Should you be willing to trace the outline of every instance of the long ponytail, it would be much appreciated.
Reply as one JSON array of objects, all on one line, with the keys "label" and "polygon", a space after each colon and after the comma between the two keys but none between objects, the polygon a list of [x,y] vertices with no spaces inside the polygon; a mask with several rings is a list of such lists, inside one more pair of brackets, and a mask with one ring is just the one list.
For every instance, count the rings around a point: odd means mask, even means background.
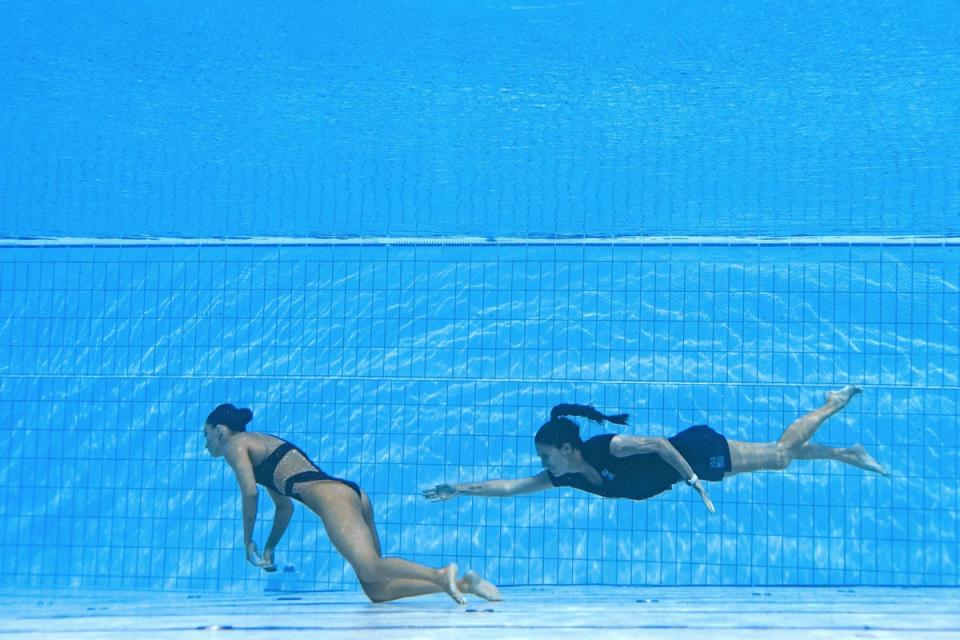
[{"label": "long ponytail", "polygon": [[597,422],[606,421],[622,425],[627,424],[628,414],[620,414],[608,416],[598,411],[592,406],[573,404],[559,404],[551,409],[551,417],[549,421],[540,427],[535,436],[535,442],[559,448],[568,443],[575,449],[579,450],[584,445],[579,433],[579,426],[565,416],[573,416],[584,417]]},{"label": "long ponytail", "polygon": [[551,420],[564,416],[573,416],[584,417],[599,423],[606,421],[622,425],[626,425],[629,414],[618,414],[609,416],[604,414],[597,410],[593,406],[574,404],[558,404],[551,411]]}]

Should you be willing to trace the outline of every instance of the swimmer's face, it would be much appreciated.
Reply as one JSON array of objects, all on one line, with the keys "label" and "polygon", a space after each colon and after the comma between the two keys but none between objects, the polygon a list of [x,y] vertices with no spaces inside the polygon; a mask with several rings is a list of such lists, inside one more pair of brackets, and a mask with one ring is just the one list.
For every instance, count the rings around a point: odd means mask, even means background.
[{"label": "swimmer's face", "polygon": [[543,468],[547,470],[554,475],[562,475],[570,472],[570,460],[573,449],[569,443],[565,443],[559,448],[548,444],[536,443],[537,455],[540,457]]},{"label": "swimmer's face", "polygon": [[205,438],[205,447],[213,457],[223,457],[224,440],[223,431],[225,427],[219,426],[219,427],[209,424],[204,424],[203,431]]}]

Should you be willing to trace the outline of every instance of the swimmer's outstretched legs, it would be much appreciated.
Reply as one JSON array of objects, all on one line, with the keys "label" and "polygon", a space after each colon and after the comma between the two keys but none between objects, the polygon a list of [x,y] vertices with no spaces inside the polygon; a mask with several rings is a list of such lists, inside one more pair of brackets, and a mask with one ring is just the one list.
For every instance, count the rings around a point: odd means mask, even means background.
[{"label": "swimmer's outstretched legs", "polygon": [[833,448],[808,442],[820,426],[831,416],[843,409],[854,396],[863,391],[858,387],[849,385],[839,390],[826,393],[826,403],[821,407],[805,415],[792,423],[775,443],[758,443],[729,440],[732,470],[726,475],[756,471],[786,469],[794,459],[826,459],[838,461],[888,476],[887,471],[858,444],[848,448]]},{"label": "swimmer's outstretched legs", "polygon": [[807,414],[793,422],[782,434],[777,443],[781,447],[792,450],[801,446],[807,442],[821,425],[830,417],[844,408],[854,396],[862,392],[861,388],[849,385],[837,391],[826,393],[826,403],[821,407]]}]

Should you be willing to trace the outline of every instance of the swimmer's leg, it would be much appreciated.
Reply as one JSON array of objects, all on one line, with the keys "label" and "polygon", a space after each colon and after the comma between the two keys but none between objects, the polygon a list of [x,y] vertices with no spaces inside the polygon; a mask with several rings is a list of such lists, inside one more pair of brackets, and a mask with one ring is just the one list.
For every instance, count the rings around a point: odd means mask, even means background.
[{"label": "swimmer's leg", "polygon": [[[435,583],[414,579],[391,579],[382,584],[362,584],[365,591],[374,601],[387,601],[405,597],[430,594],[440,592]],[[375,523],[371,500],[364,491],[361,498],[361,513],[376,549],[377,555],[382,557],[381,545]],[[456,581],[456,588],[465,593],[472,593],[466,580]],[[456,565],[451,565],[443,570],[449,570],[451,566],[454,580],[456,579]]]},{"label": "swimmer's leg", "polygon": [[800,447],[806,443],[827,419],[844,408],[854,396],[862,392],[861,388],[852,385],[848,385],[838,391],[826,393],[826,403],[821,407],[805,415],[792,423],[782,434],[777,443],[780,447],[790,450]]},{"label": "swimmer's leg", "polygon": [[817,429],[831,416],[843,409],[854,396],[862,392],[860,388],[849,385],[837,391],[826,393],[826,404],[792,423],[776,443],[757,443],[728,440],[731,457],[731,470],[727,476],[739,473],[767,470],[784,470],[794,459],[820,459],[835,460],[884,475],[890,475],[860,444],[847,448],[834,448],[808,442]]},{"label": "swimmer's leg", "polygon": [[384,558],[380,556],[379,542],[372,534],[369,526],[363,515],[362,500],[353,489],[341,483],[327,482],[317,482],[306,486],[300,493],[305,504],[321,517],[331,542],[355,570],[365,592],[374,602],[380,602],[430,593],[444,592],[460,604],[465,604],[465,599],[457,583],[458,565],[452,564],[440,569],[435,569],[399,558]]},{"label": "swimmer's leg", "polygon": [[[380,596],[389,596],[396,593],[402,593],[401,597],[434,593],[438,592],[434,583],[426,583],[422,581],[393,579],[388,584],[375,587],[371,586],[370,591],[377,590]],[[470,570],[465,574],[463,579],[457,581],[456,586],[461,592],[476,595],[490,601],[498,601],[502,598],[496,586],[482,578],[476,571]],[[361,507],[362,515],[375,544],[378,555],[382,556],[381,547],[375,524],[371,501],[365,492],[361,498]]]},{"label": "swimmer's leg", "polygon": [[[464,581],[457,582],[456,577],[459,567],[454,563],[438,571],[442,572],[447,585],[443,588],[439,587],[435,582],[421,579],[389,578],[381,580],[371,581],[361,579],[361,585],[364,591],[373,602],[385,602],[403,598],[445,592],[460,604],[466,604],[460,586]],[[396,558],[385,558],[384,561],[401,560]],[[452,596],[454,592],[459,594],[459,599]]]},{"label": "swimmer's leg", "polygon": [[382,549],[375,523],[371,500],[364,491],[361,498],[361,513],[369,531],[378,555],[382,557]]},{"label": "swimmer's leg", "polygon": [[889,477],[890,473],[871,456],[867,452],[862,445],[858,444],[848,448],[834,448],[812,443],[807,443],[798,449],[794,454],[794,459],[822,459],[835,460]]}]

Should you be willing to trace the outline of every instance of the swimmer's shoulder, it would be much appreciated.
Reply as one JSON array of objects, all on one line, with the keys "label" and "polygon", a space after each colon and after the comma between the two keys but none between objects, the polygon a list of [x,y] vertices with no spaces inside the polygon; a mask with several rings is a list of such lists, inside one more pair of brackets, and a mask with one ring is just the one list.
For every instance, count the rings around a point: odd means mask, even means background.
[{"label": "swimmer's shoulder", "polygon": [[283,440],[269,434],[254,432],[243,432],[236,435],[231,441],[230,446],[233,450],[234,455],[240,455],[245,453],[254,463],[259,460],[265,457],[274,449],[281,444]]}]

